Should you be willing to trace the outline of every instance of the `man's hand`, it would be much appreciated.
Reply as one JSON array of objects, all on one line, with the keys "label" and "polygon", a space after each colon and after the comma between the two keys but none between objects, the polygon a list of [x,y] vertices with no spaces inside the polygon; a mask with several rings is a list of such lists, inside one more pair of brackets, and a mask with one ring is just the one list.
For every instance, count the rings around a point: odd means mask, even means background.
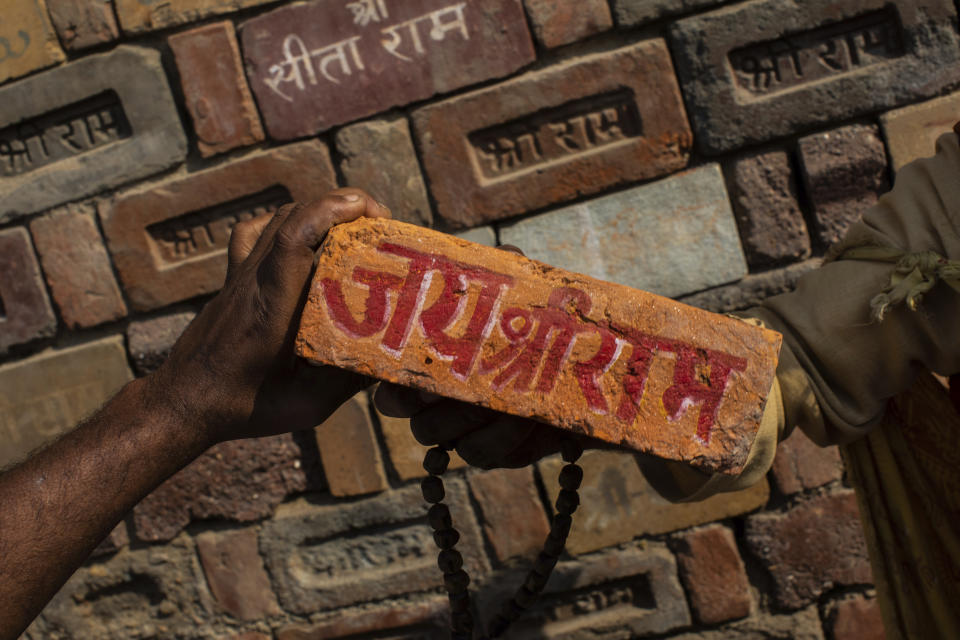
[{"label": "man's hand", "polygon": [[275,214],[236,224],[230,243],[228,272],[224,289],[207,305],[176,344],[167,362],[154,375],[150,386],[157,397],[170,399],[181,412],[183,421],[205,431],[210,444],[233,438],[261,436],[310,428],[324,421],[337,407],[369,383],[367,378],[332,367],[313,367],[294,356],[293,345],[313,268],[314,254],[331,226],[364,216],[389,217],[390,211],[359,189],[344,188],[330,192],[325,198],[307,205],[285,205]]}]

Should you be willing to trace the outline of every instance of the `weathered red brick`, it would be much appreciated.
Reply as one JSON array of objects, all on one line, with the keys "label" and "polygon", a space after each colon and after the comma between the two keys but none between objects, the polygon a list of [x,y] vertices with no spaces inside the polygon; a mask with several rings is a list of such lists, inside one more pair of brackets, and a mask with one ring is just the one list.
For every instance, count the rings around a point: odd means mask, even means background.
[{"label": "weathered red brick", "polygon": [[56,321],[40,275],[40,270],[26,229],[20,227],[0,231],[0,320],[0,354],[5,353],[11,346],[28,342],[34,339],[53,335],[56,328]]},{"label": "weathered red brick", "polygon": [[316,141],[307,141],[252,154],[236,161],[180,178],[174,178],[143,190],[124,193],[102,207],[100,213],[108,245],[131,305],[139,311],[161,307],[178,301],[213,292],[222,286],[226,271],[226,255],[231,228],[236,222],[274,211],[285,202],[317,200],[337,184],[326,146]]},{"label": "weathered red brick", "polygon": [[[335,615],[315,624],[308,625],[298,624],[284,626],[277,630],[276,640],[315,640],[320,638],[329,639],[352,637],[356,635],[387,631],[392,631],[389,637],[407,640],[404,631],[420,631],[421,635],[416,635],[417,638],[433,638],[449,624],[449,605],[446,597],[433,597],[415,602],[403,601],[394,605],[383,605],[372,609],[354,610],[339,610]],[[409,627],[416,629],[404,629]]]},{"label": "weathered red brick", "polygon": [[692,139],[681,95],[664,40],[655,39],[613,51],[582,57],[468,94],[421,108],[412,114],[438,214],[455,227],[470,227],[607,189],[614,185],[656,177],[686,166]]},{"label": "weathered red brick", "polygon": [[852,125],[846,127],[801,138],[798,144],[806,189],[814,207],[816,236],[825,247],[842,239],[850,225],[861,217],[866,210],[876,202],[879,196],[889,190],[886,153],[878,128],[872,125]]},{"label": "weathered red brick", "polygon": [[254,527],[240,530],[219,533],[207,531],[196,538],[197,548],[207,582],[217,602],[229,614],[242,620],[253,620],[282,613],[271,589],[269,579],[258,551],[257,531]]},{"label": "weathered red brick", "polygon": [[745,566],[740,556],[733,533],[730,529],[720,525],[712,525],[688,532],[679,538],[677,556],[681,575],[689,595],[689,600],[695,616],[702,624],[714,624],[748,616],[751,606],[750,586]]},{"label": "weathered red brick", "polygon": [[542,45],[548,48],[553,48],[574,42],[607,30],[614,26],[609,6],[605,0],[524,0],[525,7],[530,18],[535,36]]},{"label": "weathered red brick", "polygon": [[120,32],[114,15],[113,0],[45,0],[52,21],[63,47],[69,50],[77,50],[111,42],[118,38]]},{"label": "weathered red brick", "polygon": [[270,137],[283,140],[309,135],[401,105],[508,74],[534,60],[535,54],[520,0],[489,0],[483,3],[451,3],[446,0],[365,1],[334,6],[322,0],[279,8],[250,20],[240,26],[246,68]]},{"label": "weathered red brick", "polygon": [[527,556],[532,558],[542,547],[550,529],[534,480],[532,469],[528,467],[521,469],[500,469],[469,475],[468,480],[472,493],[480,507],[482,526],[487,537],[490,541],[498,558],[503,561],[515,556]]},{"label": "weathered red brick", "polygon": [[811,489],[841,479],[843,475],[843,465],[837,446],[820,447],[815,444],[798,428],[788,438],[779,443],[771,471],[772,476],[781,492],[785,494],[791,494],[807,489]]},{"label": "weathered red brick", "polygon": [[[400,480],[404,481],[423,477],[428,474],[423,467],[424,457],[429,448],[418,443],[412,433],[409,419],[388,417],[377,411],[377,415],[385,442],[387,447],[390,460]],[[450,457],[449,470],[461,468],[468,464],[454,451],[450,451]]]},{"label": "weathered red brick", "polygon": [[[296,345],[299,354],[314,362],[332,364],[442,395],[539,420],[653,454],[690,462],[704,469],[733,473],[742,467],[759,422],[775,366],[780,335],[736,320],[687,307],[665,298],[550,267],[524,257],[397,221],[364,219],[332,228],[321,250]],[[395,291],[396,302],[386,305],[388,292]]]},{"label": "weathered red brick", "polygon": [[885,640],[886,636],[879,604],[875,598],[859,595],[855,595],[831,603],[828,607],[825,623],[825,627],[833,640]]},{"label": "weathered red brick", "polygon": [[251,145],[264,139],[263,129],[244,74],[233,24],[230,20],[207,25],[170,36],[168,42],[176,61],[187,107],[192,119],[201,155],[207,157],[239,147]]},{"label": "weathered red brick", "polygon": [[121,318],[127,314],[127,309],[112,270],[103,240],[95,222],[93,207],[88,205],[73,205],[31,221],[30,227],[41,261],[46,279],[65,324],[70,328],[89,327]]},{"label": "weathered red brick", "polygon": [[381,455],[367,408],[368,401],[365,393],[360,393],[345,403],[321,425],[315,429],[316,440],[329,489],[333,496],[344,497],[383,491],[388,488]]},{"label": "weathered red brick", "polygon": [[747,518],[746,541],[752,552],[763,562],[773,579],[775,600],[779,606],[794,609],[805,606],[834,586],[872,583],[872,575],[854,491],[845,490],[831,494],[818,496],[803,502],[784,513],[765,513]]}]

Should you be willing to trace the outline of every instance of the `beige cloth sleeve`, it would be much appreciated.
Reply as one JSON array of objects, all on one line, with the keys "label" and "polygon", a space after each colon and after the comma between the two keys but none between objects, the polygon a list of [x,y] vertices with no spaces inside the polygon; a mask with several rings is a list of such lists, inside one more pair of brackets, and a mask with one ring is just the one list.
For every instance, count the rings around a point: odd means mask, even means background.
[{"label": "beige cloth sleeve", "polygon": [[686,466],[637,456],[641,468],[654,487],[671,500],[697,500],[717,492],[741,489],[759,480],[772,463],[777,441],[797,426],[821,446],[852,441],[868,432],[881,419],[887,399],[909,388],[918,373],[927,370],[944,375],[960,373],[960,293],[940,282],[925,296],[919,309],[913,312],[903,305],[891,309],[882,322],[871,320],[870,300],[888,285],[893,266],[888,263],[833,258],[856,246],[888,246],[908,252],[932,251],[950,260],[960,259],[960,143],[953,132],[938,139],[936,157],[915,161],[898,172],[894,187],[852,227],[844,240],[830,251],[824,266],[802,278],[794,292],[770,298],[762,306],[744,313],[785,335],[777,376],[780,393],[772,393],[745,472],[734,478],[709,477]]}]

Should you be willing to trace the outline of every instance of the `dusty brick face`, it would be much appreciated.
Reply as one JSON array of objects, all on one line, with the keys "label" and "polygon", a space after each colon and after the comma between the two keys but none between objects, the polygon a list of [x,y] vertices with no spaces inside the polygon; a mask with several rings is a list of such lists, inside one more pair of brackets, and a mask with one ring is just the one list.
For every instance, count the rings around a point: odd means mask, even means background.
[{"label": "dusty brick face", "polygon": [[273,0],[178,0],[174,2],[144,2],[140,0],[114,0],[118,17],[125,35],[134,35],[149,31],[166,28],[201,20],[208,17],[232,12],[268,3]]},{"label": "dusty brick face", "polygon": [[713,525],[686,533],[679,538],[677,556],[681,576],[688,592],[692,610],[697,619],[704,624],[714,624],[748,616],[751,608],[750,583],[732,531],[722,525]]},{"label": "dusty brick face", "polygon": [[337,184],[326,146],[317,141],[308,141],[253,154],[239,160],[155,185],[145,190],[123,193],[101,207],[100,215],[110,251],[131,305],[139,311],[152,309],[197,296],[214,292],[222,286],[226,272],[229,237],[234,223],[276,211],[285,202],[318,200]]},{"label": "dusty brick face", "polygon": [[328,487],[334,497],[346,497],[382,491],[388,488],[381,454],[373,429],[367,406],[368,400],[365,393],[359,393],[339,407],[325,422],[315,429],[316,440]]},{"label": "dusty brick face", "polygon": [[146,375],[158,369],[168,357],[173,346],[183,332],[196,315],[194,312],[182,312],[160,316],[147,320],[142,320],[131,322],[126,332],[129,352],[138,375]]},{"label": "dusty brick face", "polygon": [[722,152],[748,144],[791,134],[807,128],[895,106],[936,94],[939,90],[960,80],[960,49],[955,25],[956,10],[951,0],[844,0],[812,0],[799,4],[768,0],[739,4],[681,20],[671,28],[672,47],[699,144],[708,153]]},{"label": "dusty brick face", "polygon": [[748,155],[737,160],[733,168],[733,186],[731,196],[748,262],[752,267],[765,266],[807,258],[811,252],[810,240],[806,224],[798,201],[796,181],[788,154],[782,150]]},{"label": "dusty brick face", "polygon": [[687,13],[726,3],[731,0],[612,0],[612,5],[617,21],[620,26],[630,27],[677,14]]},{"label": "dusty brick face", "polygon": [[729,640],[733,638],[745,640],[825,640],[820,618],[817,607],[812,606],[798,612],[790,614],[781,614],[763,613],[710,630],[698,630],[670,637],[672,640]]},{"label": "dusty brick face", "polygon": [[794,609],[808,605],[826,591],[836,586],[872,583],[872,575],[854,491],[841,491],[831,494],[817,496],[801,503],[785,513],[767,513],[751,516],[746,522],[746,540],[751,552],[761,560],[773,578],[775,599],[779,607]]},{"label": "dusty brick face", "polygon": [[796,429],[789,437],[779,443],[775,459],[771,468],[771,475],[781,492],[789,495],[803,490],[815,488],[841,479],[843,475],[843,464],[837,446],[820,447],[813,443],[800,429]]},{"label": "dusty brick face", "polygon": [[456,228],[471,227],[599,191],[618,184],[661,176],[686,166],[692,141],[685,112],[665,42],[652,40],[609,52],[586,56],[488,88],[424,107],[413,113],[413,122],[439,215]]},{"label": "dusty brick face", "polygon": [[499,560],[503,561],[515,556],[534,557],[542,547],[550,529],[534,480],[531,467],[520,469],[499,469],[470,475],[468,479],[472,494],[480,506],[481,522],[487,537],[490,541]]},{"label": "dusty brick face", "polygon": [[[746,490],[716,495],[699,502],[683,503],[671,503],[659,495],[645,479],[631,454],[600,451],[587,451],[578,463],[584,470],[584,478],[580,491],[581,505],[573,519],[573,525],[566,548],[570,554],[579,555],[629,541],[636,537],[658,535],[758,510],[766,504],[769,496],[769,485],[763,481]],[[559,457],[554,456],[537,463],[551,503],[556,501],[559,491],[557,484],[549,479],[557,477],[563,464]]]},{"label": "dusty brick face", "polygon": [[885,640],[886,636],[884,628],[879,604],[875,598],[858,595],[854,595],[828,604],[825,626],[832,640]]},{"label": "dusty brick face", "polygon": [[114,275],[101,235],[94,218],[94,208],[88,205],[74,205],[33,220],[30,228],[43,268],[45,277],[65,324],[71,329],[93,326],[127,316],[127,309]]},{"label": "dusty brick face", "polygon": [[430,227],[433,217],[427,193],[406,119],[402,117],[385,119],[360,123],[339,129],[336,136],[337,149],[342,157],[340,167],[348,186],[360,187],[390,208],[394,219]]},{"label": "dusty brick face", "polygon": [[[429,449],[417,442],[412,433],[409,419],[394,418],[384,415],[377,410],[377,415],[392,466],[400,480],[404,481],[424,477],[427,473],[423,467],[424,456]],[[451,459],[447,469],[452,470],[464,467],[467,463],[454,451],[450,451]]]},{"label": "dusty brick face", "polygon": [[247,21],[241,27],[241,39],[249,78],[271,138],[283,140],[305,136],[398,106],[508,74],[534,60],[535,55],[520,0],[492,0],[481,5],[474,3],[452,4],[445,0],[413,0],[383,4],[368,3],[360,14],[342,4],[335,8],[323,0],[280,8]]},{"label": "dusty brick face", "polygon": [[258,550],[257,531],[254,527],[241,530],[220,533],[206,532],[196,538],[197,549],[206,579],[211,591],[219,606],[232,616],[242,620],[254,620],[282,613],[273,593]]},{"label": "dusty brick face", "polygon": [[43,0],[6,0],[4,4],[4,19],[0,29],[0,36],[6,44],[6,53],[0,61],[0,83],[16,78],[63,61],[65,57],[51,23]]},{"label": "dusty brick face", "polygon": [[[758,423],[773,373],[780,336],[730,318],[709,314],[654,295],[556,269],[512,253],[466,242],[448,235],[394,221],[363,219],[333,228],[322,247],[297,340],[297,353],[313,362],[331,364],[453,398],[528,417],[666,457],[688,461],[703,468],[732,473],[742,466]],[[710,366],[709,387],[693,377],[695,370]],[[391,289],[399,296],[389,315],[384,300]],[[470,318],[454,318],[460,304],[474,309]],[[586,317],[604,317],[600,326],[570,314],[573,308]],[[618,337],[633,346],[617,350]],[[470,284],[461,290],[461,278]],[[561,338],[548,339],[557,330]]]},{"label": "dusty brick face", "polygon": [[264,139],[263,129],[243,69],[232,21],[225,21],[207,25],[171,36],[168,43],[174,54],[188,110],[192,119],[201,155],[207,157],[236,148],[253,144]]},{"label": "dusty brick face", "polygon": [[171,540],[194,519],[222,519],[241,522],[255,521],[271,515],[278,504],[291,494],[308,488],[307,470],[301,460],[301,450],[290,434],[265,438],[232,441],[218,444],[161,485],[134,508],[134,528],[138,540],[154,542]]},{"label": "dusty brick face", "polygon": [[118,38],[119,31],[113,8],[113,0],[46,0],[49,13],[63,47],[71,51],[112,42]]},{"label": "dusty brick face", "polygon": [[953,94],[890,112],[880,118],[892,162],[893,171],[898,171],[906,164],[916,159],[934,156],[936,142],[939,137],[950,131],[960,118],[960,93]]},{"label": "dusty brick face", "polygon": [[853,125],[800,139],[799,148],[803,176],[808,195],[813,205],[815,217],[815,235],[823,245],[828,246],[842,239],[850,225],[861,217],[890,187],[887,175],[886,152],[877,127],[870,125]]},{"label": "dusty brick face", "polygon": [[606,0],[524,0],[524,4],[531,21],[534,33],[538,41],[546,48],[552,48],[571,43],[610,29],[613,25],[610,9]]},{"label": "dusty brick face", "polygon": [[389,632],[389,638],[400,640],[441,640],[449,635],[449,604],[446,597],[432,597],[412,602],[403,601],[398,604],[351,610],[341,610],[327,619],[312,625],[294,624],[281,627],[276,632],[276,640],[314,640],[318,638],[330,639],[352,637],[362,634]]},{"label": "dusty brick face", "polygon": [[4,353],[12,346],[28,342],[35,339],[53,335],[57,325],[40,273],[29,235],[23,227],[0,231],[0,314],[4,322],[0,326],[0,354]]}]

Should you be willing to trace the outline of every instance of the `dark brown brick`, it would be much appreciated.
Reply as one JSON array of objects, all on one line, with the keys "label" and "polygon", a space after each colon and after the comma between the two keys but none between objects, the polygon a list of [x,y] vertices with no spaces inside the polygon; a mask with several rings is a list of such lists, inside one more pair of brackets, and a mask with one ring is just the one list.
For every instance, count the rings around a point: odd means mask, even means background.
[{"label": "dark brown brick", "polygon": [[147,320],[140,320],[131,322],[126,333],[129,352],[138,375],[146,375],[157,369],[167,358],[175,343],[196,314],[188,311],[161,316]]},{"label": "dark brown brick", "polygon": [[678,540],[677,560],[694,615],[702,624],[714,624],[744,617],[749,615],[751,606],[750,586],[745,566],[740,556],[733,533],[730,529],[719,525],[713,525],[685,533]]},{"label": "dark brown brick", "polygon": [[63,47],[71,51],[112,42],[118,38],[120,32],[114,15],[113,0],[45,0],[50,16]]},{"label": "dark brown brick", "polygon": [[102,237],[95,221],[94,207],[87,205],[73,205],[34,220],[29,224],[41,261],[45,277],[65,324],[72,329],[93,326],[127,316],[127,309],[112,270]]},{"label": "dark brown brick", "polygon": [[283,140],[306,136],[401,105],[509,74],[533,60],[535,55],[520,0],[492,0],[482,3],[452,3],[447,0],[373,1],[334,5],[321,0],[277,9],[250,20],[241,26],[241,38],[248,75],[271,138]]},{"label": "dark brown brick", "polygon": [[771,470],[771,474],[781,492],[785,494],[792,494],[803,490],[815,488],[843,478],[843,464],[837,446],[820,447],[815,444],[798,428],[788,438],[779,443]]},{"label": "dark brown brick", "polygon": [[231,229],[236,222],[274,211],[285,202],[315,200],[336,186],[334,173],[326,146],[316,141],[307,141],[252,154],[241,159],[184,177],[177,177],[142,190],[124,193],[102,207],[100,213],[109,248],[131,305],[137,310],[148,310],[216,291],[222,286],[226,271],[226,255]]},{"label": "dark brown brick", "polygon": [[[427,473],[423,467],[424,456],[429,449],[417,442],[412,433],[409,419],[395,418],[383,415],[377,410],[377,416],[392,465],[400,480],[405,481],[425,477]],[[454,451],[450,452],[451,459],[447,469],[454,470],[466,466],[466,462]]]},{"label": "dark brown brick", "polygon": [[152,0],[115,0],[117,14],[124,32],[129,35],[166,28],[201,20],[205,18],[268,3],[273,0],[177,0],[173,2],[159,2]]},{"label": "dark brown brick", "polygon": [[728,313],[759,305],[766,298],[791,291],[795,288],[800,277],[822,265],[822,259],[814,258],[781,268],[749,275],[734,284],[719,287],[685,297],[679,298],[680,302],[719,313]]},{"label": "dark brown brick", "polygon": [[663,40],[658,39],[580,58],[418,110],[412,116],[438,214],[455,227],[471,227],[599,191],[624,182],[653,178],[686,166],[692,139],[670,58]]},{"label": "dark brown brick", "polygon": [[859,595],[854,595],[834,602],[828,605],[825,626],[830,638],[834,640],[885,640],[886,636],[879,604],[875,598]]},{"label": "dark brown brick", "polygon": [[5,353],[11,346],[28,342],[34,339],[53,335],[56,328],[56,321],[40,273],[27,230],[19,227],[0,231],[0,320],[0,354]]},{"label": "dark brown brick", "polygon": [[815,235],[825,247],[842,239],[850,225],[861,217],[868,207],[872,206],[882,194],[889,190],[886,153],[877,127],[872,125],[854,125],[806,137],[798,141],[803,175],[808,195],[813,205],[816,225]]},{"label": "dark brown brick", "polygon": [[846,490],[830,494],[817,496],[803,502],[783,513],[765,513],[749,517],[746,524],[746,540],[750,549],[762,562],[773,578],[775,600],[780,607],[795,609],[808,605],[826,591],[837,586],[872,583],[872,575],[858,511],[856,497],[853,491]]},{"label": "dark brown brick", "polygon": [[526,556],[532,559],[542,547],[550,529],[534,480],[532,469],[528,467],[521,469],[499,469],[470,475],[468,480],[472,493],[480,507],[482,526],[487,537],[490,541],[498,558],[503,561],[515,556]]},{"label": "dark brown brick", "polygon": [[306,640],[346,638],[364,634],[389,631],[389,639],[412,640],[416,638],[424,640],[439,640],[449,636],[449,604],[446,597],[433,597],[417,601],[402,601],[396,604],[353,610],[340,610],[329,618],[311,625],[295,624],[278,628],[276,640]]},{"label": "dark brown brick", "polygon": [[168,42],[176,61],[187,107],[192,119],[201,155],[207,157],[239,147],[251,145],[264,139],[262,126],[243,69],[233,23],[226,21],[207,25],[170,36]]},{"label": "dark brown brick", "polygon": [[733,170],[733,186],[731,196],[748,262],[752,267],[765,266],[802,259],[809,256],[811,251],[809,235],[797,197],[796,181],[788,155],[783,150],[749,155],[736,160]]},{"label": "dark brown brick", "polygon": [[388,488],[381,455],[367,407],[368,401],[365,393],[360,393],[342,405],[321,425],[315,429],[316,440],[329,489],[333,496],[346,497],[382,491]]},{"label": "dark brown brick", "polygon": [[535,36],[544,47],[552,48],[571,43],[610,29],[613,25],[610,9],[606,0],[524,0],[525,7],[530,18]]},{"label": "dark brown brick", "polygon": [[196,538],[197,548],[207,582],[215,599],[223,609],[233,617],[243,620],[254,620],[282,613],[273,593],[258,550],[258,536],[255,527],[219,533],[207,531]]}]

